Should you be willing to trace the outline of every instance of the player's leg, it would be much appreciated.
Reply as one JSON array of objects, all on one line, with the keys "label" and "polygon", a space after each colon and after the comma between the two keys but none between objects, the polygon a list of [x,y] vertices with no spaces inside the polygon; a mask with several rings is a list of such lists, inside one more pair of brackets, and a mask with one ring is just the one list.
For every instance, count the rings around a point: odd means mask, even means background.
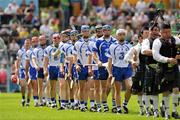
[{"label": "player's leg", "polygon": [[30,84],[28,85],[27,86],[27,100],[26,105],[27,107],[30,106],[30,102],[32,90],[32,85]]},{"label": "player's leg", "polygon": [[122,113],[121,108],[121,94],[120,96],[121,92],[122,84],[121,82],[117,80],[118,81],[115,81],[114,87],[115,85],[114,89],[115,87],[115,94],[116,108],[116,112],[118,113]]},{"label": "player's leg", "polygon": [[131,93],[132,83],[132,77],[131,79],[132,75],[132,68],[130,67],[126,67],[128,68],[123,68],[122,70],[122,74],[124,77],[126,90],[125,94],[125,98],[123,102],[123,105],[124,113],[128,114],[126,113],[128,113],[128,109],[127,105],[131,97]]},{"label": "player's leg", "polygon": [[21,102],[23,107],[25,104],[25,94],[26,84],[25,77],[24,70],[20,69],[19,74],[19,83],[21,88],[22,100]]},{"label": "player's leg", "polygon": [[95,85],[95,99],[97,107],[97,112],[101,112],[101,103],[100,99],[101,93],[100,84],[100,80],[96,80],[94,81]]}]

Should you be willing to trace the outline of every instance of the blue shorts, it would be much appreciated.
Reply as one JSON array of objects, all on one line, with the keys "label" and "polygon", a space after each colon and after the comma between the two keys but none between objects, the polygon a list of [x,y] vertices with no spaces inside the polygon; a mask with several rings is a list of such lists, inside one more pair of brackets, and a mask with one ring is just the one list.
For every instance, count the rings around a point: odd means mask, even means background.
[{"label": "blue shorts", "polygon": [[37,73],[37,78],[45,79],[44,78],[44,73],[42,72],[44,72],[43,68],[40,68],[39,72],[38,70]]},{"label": "blue shorts", "polygon": [[80,64],[81,70],[80,72],[77,72],[78,76],[78,80],[87,80],[88,76],[88,67],[86,67],[88,66],[84,67],[81,65]]},{"label": "blue shorts", "polygon": [[29,73],[30,79],[33,80],[37,80],[36,72],[37,72],[35,68],[30,66]]},{"label": "blue shorts", "polygon": [[93,70],[93,78],[94,80],[98,80],[98,76],[99,72],[98,70]]},{"label": "blue shorts", "polygon": [[25,70],[23,69],[19,69],[19,79],[21,80],[25,80]]},{"label": "blue shorts", "polygon": [[57,66],[49,66],[48,70],[49,74],[49,80],[58,80],[59,72],[59,67]]},{"label": "blue shorts", "polygon": [[132,76],[132,70],[131,66],[130,66],[123,68],[118,67],[114,66],[113,67],[113,72],[112,70],[113,74],[113,77],[115,77],[115,81],[117,81],[122,82],[122,81],[127,79]]},{"label": "blue shorts", "polygon": [[107,80],[109,75],[107,70],[106,67],[99,67],[98,70],[98,79],[101,80]]},{"label": "blue shorts", "polygon": [[[72,74],[72,78],[73,80],[77,80],[77,73],[75,65],[73,63],[72,68],[72,72],[71,70]],[[65,67],[65,73],[68,74],[68,62]]]}]

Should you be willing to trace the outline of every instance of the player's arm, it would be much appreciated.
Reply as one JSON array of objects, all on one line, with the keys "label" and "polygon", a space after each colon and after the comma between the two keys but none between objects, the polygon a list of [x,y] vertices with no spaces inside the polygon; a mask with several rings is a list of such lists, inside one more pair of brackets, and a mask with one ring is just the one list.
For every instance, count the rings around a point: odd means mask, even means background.
[{"label": "player's arm", "polygon": [[49,58],[46,56],[44,56],[43,63],[43,68],[45,77],[46,76],[48,76],[48,68]]},{"label": "player's arm", "polygon": [[109,77],[112,77],[112,58],[109,57],[108,62],[108,67]]},{"label": "player's arm", "polygon": [[32,54],[32,62],[36,70],[39,71],[40,68],[39,67],[37,63],[37,55],[36,54],[38,53],[34,52]]},{"label": "player's arm", "polygon": [[[88,54],[88,64],[92,64],[93,55],[92,54]],[[92,76],[93,72],[92,74],[92,66],[88,66],[88,72],[89,76]]]},{"label": "player's arm", "polygon": [[18,58],[15,62],[15,75],[17,75],[18,77],[20,63],[20,59]]},{"label": "player's arm", "polygon": [[68,77],[72,77],[72,72],[73,60],[73,56],[68,56],[70,57],[67,57],[68,62],[69,60],[68,69]]},{"label": "player's arm", "polygon": [[56,57],[59,55],[60,55],[61,51],[60,53],[60,49],[58,49],[53,53],[51,54]]},{"label": "player's arm", "polygon": [[177,60],[174,58],[169,58],[161,55],[160,53],[160,49],[162,44],[159,39],[156,39],[153,43],[152,52],[153,50],[153,58],[157,61],[163,63],[177,64]]}]

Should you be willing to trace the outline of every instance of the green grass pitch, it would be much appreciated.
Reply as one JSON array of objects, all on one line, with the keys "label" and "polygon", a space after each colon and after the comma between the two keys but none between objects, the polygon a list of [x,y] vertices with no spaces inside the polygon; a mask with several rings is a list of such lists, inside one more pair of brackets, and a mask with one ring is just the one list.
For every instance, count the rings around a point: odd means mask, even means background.
[{"label": "green grass pitch", "polygon": [[[155,119],[156,118],[151,117],[147,118],[146,116],[140,116],[138,115],[139,109],[137,102],[137,97],[134,95],[132,96],[130,101],[128,105],[129,110],[129,114],[114,114],[110,112],[108,113],[94,113],[87,111],[84,113],[83,113],[78,110],[68,110],[60,111],[46,107],[41,108],[39,107],[35,108],[33,105],[33,99],[31,99],[31,104],[29,108],[25,107],[22,107],[20,103],[21,103],[21,94],[19,93],[0,93],[0,120],[147,120],[160,120],[164,119],[160,117]],[[111,107],[111,96],[109,96],[108,101],[109,106]],[[120,94],[123,96],[124,94],[125,93]],[[180,108],[177,109],[180,111]],[[172,104],[171,107],[172,109]]]}]

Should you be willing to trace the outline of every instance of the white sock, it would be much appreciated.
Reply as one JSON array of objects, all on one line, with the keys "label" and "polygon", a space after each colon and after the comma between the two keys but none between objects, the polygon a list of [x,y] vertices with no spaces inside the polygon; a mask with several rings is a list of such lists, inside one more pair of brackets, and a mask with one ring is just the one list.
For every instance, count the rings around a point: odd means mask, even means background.
[{"label": "white sock", "polygon": [[[150,105],[149,100],[149,95],[143,95],[143,100],[145,103],[145,109],[147,110],[149,107],[149,103]],[[147,111],[146,110],[146,112],[147,112]]]},{"label": "white sock", "polygon": [[165,107],[165,116],[170,115],[169,112],[169,96],[165,96],[167,97],[163,97],[163,99]]},{"label": "white sock", "polygon": [[142,96],[140,95],[138,95],[138,103],[140,108],[144,107],[143,106]]},{"label": "white sock", "polygon": [[74,103],[77,104],[80,102],[77,100],[76,99]]},{"label": "white sock", "polygon": [[179,94],[174,94],[173,92],[172,97],[173,108],[173,112],[177,112],[178,100]]},{"label": "white sock", "polygon": [[151,97],[153,101],[153,106],[154,110],[158,110],[159,97],[158,95],[152,95]]}]

